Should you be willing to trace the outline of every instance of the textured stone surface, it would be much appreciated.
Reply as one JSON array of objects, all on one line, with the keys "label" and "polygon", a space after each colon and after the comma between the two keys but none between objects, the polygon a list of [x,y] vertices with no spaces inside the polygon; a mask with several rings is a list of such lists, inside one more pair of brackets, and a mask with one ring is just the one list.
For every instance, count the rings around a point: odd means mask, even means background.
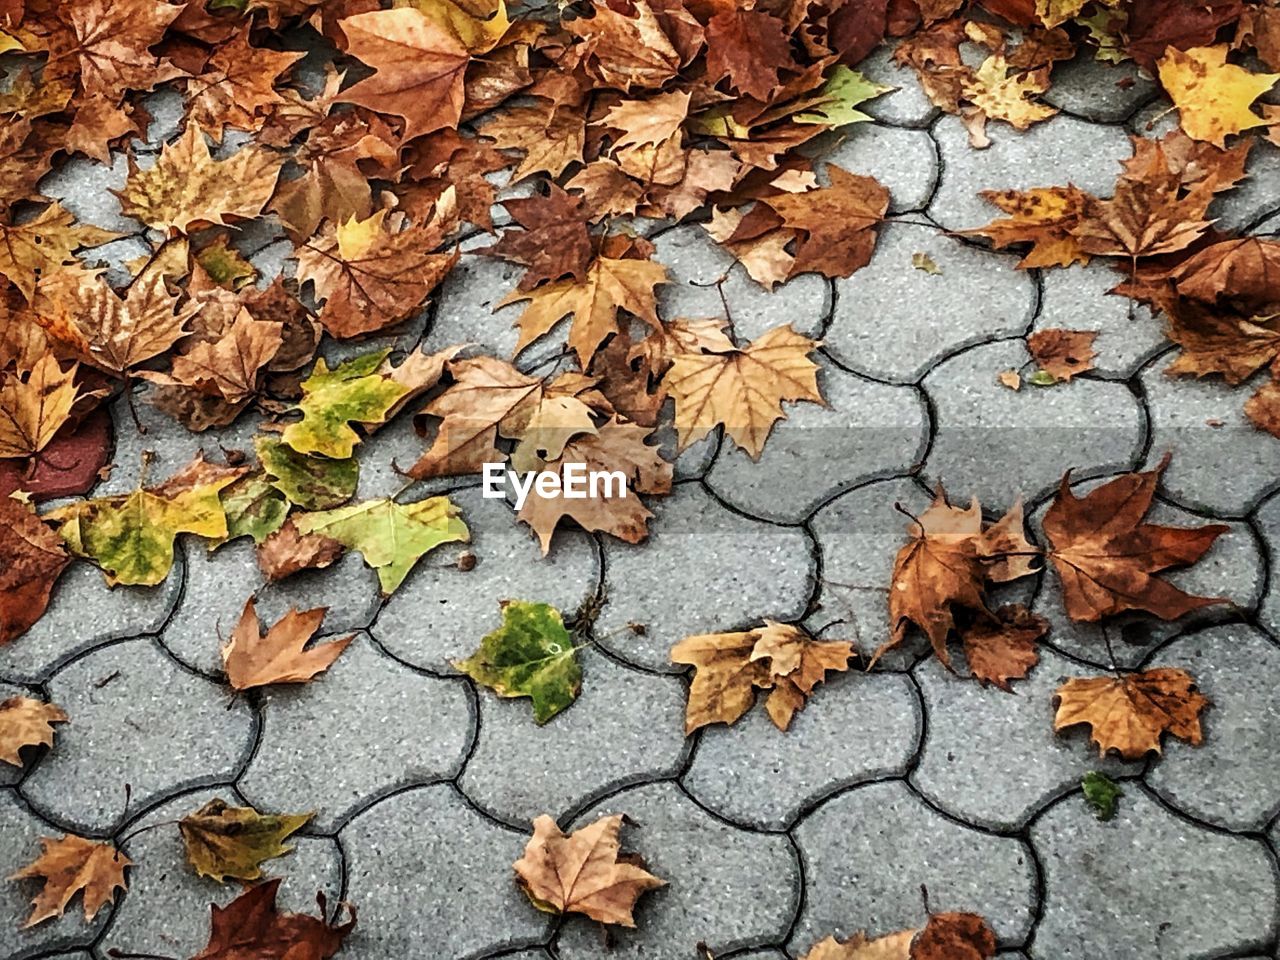
[{"label": "textured stone surface", "polygon": [[685,750],[683,731],[685,688],[676,678],[652,676],[623,666],[588,648],[579,654],[583,664],[582,692],[576,703],[541,727],[532,723],[529,699],[501,699],[489,689],[479,688],[480,730],[477,744],[458,786],[487,812],[507,822],[523,825],[544,811],[560,817],[624,784],[673,775],[679,771]]},{"label": "textured stone surface", "polygon": [[348,897],[360,905],[360,921],[345,947],[354,956],[371,960],[399,960],[414,955],[427,943],[440,957],[473,957],[501,947],[529,946],[545,940],[552,920],[531,906],[514,881],[510,866],[520,857],[528,835],[497,824],[475,812],[447,783],[401,791],[361,813],[339,835],[347,859]]},{"label": "textured stone surface", "polygon": [[[989,252],[907,222],[886,225],[871,264],[847,279],[836,282],[837,298],[832,322],[823,339],[830,354],[853,370],[896,382],[915,382],[939,359],[967,345],[1002,336],[1014,336],[1025,332],[1035,311],[1036,289],[1029,275],[1012,270],[1017,258]],[[914,268],[911,261],[916,252],[929,255],[943,272],[936,276]]]},{"label": "textured stone surface", "polygon": [[[914,687],[904,675],[881,673],[863,674],[856,665],[848,672],[831,676],[815,693],[784,734],[774,726],[763,706],[764,693],[758,705],[732,727],[717,725],[703,731],[692,763],[682,782],[700,802],[720,815],[746,826],[780,829],[788,828],[808,805],[842,787],[904,772],[921,739],[922,710]],[[822,638],[831,640],[842,634],[835,630]]]},{"label": "textured stone surface", "polygon": [[1118,123],[1127,120],[1143,105],[1157,95],[1157,85],[1152,79],[1145,77],[1132,61],[1119,64],[1100,64],[1095,58],[1095,48],[1085,45],[1073,60],[1055,65],[1052,85],[1043,100],[1071,114],[1101,123]]},{"label": "textured stone surface", "polygon": [[1120,955],[1137,960],[1189,960],[1194,957],[1240,955],[1275,938],[1274,906],[1279,892],[1272,859],[1260,841],[1205,829],[1171,813],[1137,789],[1127,788],[1112,822],[1099,823],[1085,805],[1065,799],[1033,824],[1030,837],[1045,871],[1045,911],[1029,951],[1032,960],[1071,960]]},{"label": "textured stone surface", "polygon": [[985,915],[1003,945],[1018,945],[1031,929],[1036,874],[1029,853],[1021,839],[996,837],[955,823],[930,809],[900,781],[863,785],[824,802],[793,831],[803,856],[808,896],[789,945],[794,952],[831,933],[846,938],[861,929],[886,932],[920,924],[926,914],[920,898],[920,884],[928,886],[930,907],[936,911],[968,910]]},{"label": "textured stone surface", "polygon": [[1232,830],[1260,830],[1280,811],[1280,768],[1277,764],[1275,746],[1280,736],[1280,706],[1275,693],[1280,683],[1280,646],[1257,629],[1241,625],[1212,627],[1180,638],[1153,657],[1149,666],[1182,668],[1192,675],[1212,705],[1202,716],[1205,742],[1197,748],[1171,738],[1162,757],[1148,774],[1148,782],[1175,806],[1200,819]]},{"label": "textured stone surface", "polygon": [[906,129],[875,123],[860,123],[832,135],[830,143],[823,142],[813,153],[818,160],[836,165],[855,174],[873,177],[891,191],[890,213],[898,213],[923,209],[928,203],[937,184],[939,169],[936,146],[927,131]]},{"label": "textured stone surface", "polygon": [[[357,810],[396,787],[450,777],[459,769],[471,739],[474,721],[463,681],[425,676],[390,659],[376,649],[366,635],[359,635],[328,671],[309,684],[269,687],[262,696],[262,741],[239,783],[247,798],[262,809],[316,809],[315,827],[332,830]],[[362,757],[360,765],[343,763],[345,757]]]},{"label": "textured stone surface", "polygon": [[912,127],[924,127],[940,113],[926,97],[913,70],[896,65],[892,60],[892,46],[885,46],[876,50],[858,66],[859,71],[872,81],[893,87],[893,91],[867,102],[859,108],[882,123]]},{"label": "textured stone surface", "polygon": [[[1081,189],[1102,196],[1110,196],[1119,170],[1119,162],[1132,154],[1128,138],[1123,129],[1096,125],[1068,116],[1060,116],[1021,133],[1003,124],[993,124],[990,130],[991,147],[977,152],[969,147],[967,134],[959,117],[945,116],[933,128],[946,174],[929,208],[930,216],[949,229],[970,229],[982,226],[1001,214],[978,195],[980,191],[1063,185],[1068,180]],[[1069,172],[1064,165],[1064,158],[1070,158]]]},{"label": "textured stone surface", "polygon": [[[785,836],[756,834],[738,830],[712,817],[682,794],[673,783],[640,786],[618,793],[577,819],[576,827],[606,815],[623,812],[635,823],[623,833],[624,846],[643,856],[650,871],[668,882],[668,886],[646,894],[636,907],[637,930],[617,930],[611,956],[624,960],[683,960],[693,954],[694,944],[703,940],[716,955],[739,948],[778,942],[784,937],[796,907],[799,867],[793,847]],[[600,940],[594,925],[579,917],[567,919],[556,940],[561,960],[592,960],[600,956]]]},{"label": "textured stone surface", "polygon": [[74,719],[59,728],[57,746],[24,781],[21,791],[40,812],[82,831],[113,831],[129,814],[185,787],[234,779],[252,746],[255,724],[252,712],[243,700],[231,701],[230,691],[182,669],[150,639],[138,639],[102,647],[63,668],[48,682],[49,697]]},{"label": "textured stone surface", "polygon": [[1017,829],[1054,797],[1078,790],[1080,777],[1095,768],[1113,777],[1142,772],[1142,764],[1099,759],[1082,726],[1057,735],[1053,730],[1053,693],[1068,677],[1081,674],[1079,667],[1050,649],[1041,648],[1039,662],[1024,681],[1013,681],[1014,693],[1006,693],[992,686],[983,687],[965,676],[962,662],[958,663],[959,676],[947,672],[935,658],[924,662],[915,671],[930,719],[930,731],[911,781],[931,802],[964,821],[999,830]]},{"label": "textured stone surface", "polygon": [[729,504],[753,516],[785,523],[799,522],[836,493],[875,478],[909,470],[923,456],[927,432],[926,413],[920,394],[908,386],[890,386],[863,379],[824,361],[818,378],[827,406],[805,403],[786,408],[787,418],[777,423],[758,461],[754,461],[729,439],[706,477],[707,487]]},{"label": "textured stone surface", "polygon": [[[790,620],[803,614],[811,585],[811,542],[802,529],[765,524],[725,509],[697,483],[685,483],[651,506],[656,516],[649,521],[651,535],[641,549],[607,540],[603,546],[608,577],[607,601],[595,625],[601,645],[629,661],[654,670],[677,671],[668,658],[669,647],[686,635],[735,629],[756,624],[763,618]],[[644,636],[624,629],[632,622],[646,625]]]},{"label": "textured stone surface", "polygon": [[1041,309],[1033,326],[1035,330],[1056,329],[1098,332],[1094,342],[1096,375],[1120,378],[1130,377],[1148,360],[1168,346],[1163,331],[1163,321],[1155,318],[1146,307],[1136,306],[1126,297],[1107,295],[1124,277],[1101,260],[1095,260],[1086,266],[1060,270],[1045,270],[1041,276]]},{"label": "textured stone surface", "polygon": [[79,156],[73,157],[40,181],[39,192],[52,199],[56,199],[80,221],[120,234],[134,234],[142,231],[143,224],[122,214],[120,200],[112,191],[124,186],[128,173],[127,159],[123,153],[115,153],[110,166]]},{"label": "textured stone surface", "polygon": [[936,409],[936,438],[926,461],[925,474],[932,480],[942,481],[953,496],[962,500],[976,494],[988,509],[1003,510],[1019,497],[1029,501],[1052,490],[1068,466],[1080,477],[1129,466],[1138,452],[1143,422],[1137,401],[1124,384],[1078,378],[1051,388],[1008,389],[996,379],[1002,370],[1022,368],[1029,360],[1022,342],[1002,342],[977,347],[949,359],[927,375],[922,383]]},{"label": "textured stone surface", "polygon": [[[187,793],[155,808],[129,826],[133,837],[124,844],[123,851],[135,864],[129,873],[130,887],[102,941],[109,948],[131,953],[194,955],[208,942],[211,904],[225,905],[244,891],[234,880],[223,884],[197,875],[188,861],[177,825],[170,822],[193,813],[211,799],[219,798],[233,806],[246,805],[226,788]],[[323,892],[332,905],[341,896],[341,864],[338,846],[332,838],[293,836],[287,843],[294,851],[284,857],[264,862],[264,876],[283,878],[276,900],[281,909],[315,914],[317,892]]]}]

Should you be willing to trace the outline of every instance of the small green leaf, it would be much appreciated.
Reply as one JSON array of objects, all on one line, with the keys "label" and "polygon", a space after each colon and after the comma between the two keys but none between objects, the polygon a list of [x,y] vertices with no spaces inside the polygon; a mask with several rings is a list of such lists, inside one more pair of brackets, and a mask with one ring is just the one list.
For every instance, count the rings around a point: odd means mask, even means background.
[{"label": "small green leaf", "polygon": [[229,290],[237,290],[256,279],[257,271],[238,251],[230,247],[224,235],[193,255],[215,283]]},{"label": "small green leaf", "polygon": [[1058,379],[1048,372],[1043,370],[1038,370],[1024,380],[1030,384],[1043,387],[1052,386],[1058,383]]},{"label": "small green leaf", "polygon": [[861,73],[841,64],[835,67],[822,88],[814,95],[817,101],[808,112],[796,114],[792,119],[797,123],[830,125],[837,127],[854,123],[871,121],[872,117],[857,109],[858,105],[892,91],[897,88],[879,84],[869,80]]},{"label": "small green leaf", "polygon": [[915,269],[925,272],[931,275],[941,275],[943,271],[937,264],[928,254],[922,252],[918,252],[912,255],[912,264]]},{"label": "small green leaf", "polygon": [[262,472],[258,471],[238,479],[219,494],[226,517],[228,534],[225,539],[210,543],[210,550],[240,536],[251,536],[257,545],[283,525],[289,510],[289,504],[284,495],[271,484]]},{"label": "small green leaf", "polygon": [[181,819],[178,824],[189,861],[199,875],[209,877],[221,883],[228,877],[244,881],[254,881],[262,876],[260,866],[263,861],[285,855],[293,849],[282,842],[309,821],[314,813],[296,814],[262,815],[250,807],[232,807],[216,797],[193,813]]},{"label": "small green leaf", "polygon": [[282,433],[282,440],[300,454],[319,454],[339,460],[349,459],[361,438],[352,427],[352,423],[379,424],[412,389],[378,370],[390,351],[380,350],[349,360],[330,372],[323,358],[318,359],[311,375],[302,385],[303,396],[297,407],[303,416],[301,420],[288,425]]},{"label": "small green leaf", "polygon": [[1096,771],[1090,771],[1083,776],[1081,783],[1083,794],[1087,802],[1093,809],[1098,820],[1108,822],[1115,814],[1118,798],[1124,794],[1115,783],[1103,774]]},{"label": "small green leaf", "polygon": [[455,541],[467,542],[471,538],[467,526],[459,517],[459,508],[446,497],[440,496],[409,504],[401,504],[389,499],[372,500],[328,511],[294,514],[294,522],[300,534],[318,533],[338,541],[348,548],[360,552],[369,566],[377,570],[383,595],[389,595],[397,589],[420,558],[443,543]]},{"label": "small green leaf", "polygon": [[355,494],[359,476],[358,462],[354,458],[336,460],[299,453],[283,442],[266,436],[259,436],[254,440],[257,453],[271,485],[292,503],[306,510],[325,510],[339,506],[349,500]]},{"label": "small green leaf", "polygon": [[503,605],[503,625],[483,638],[479,648],[471,657],[454,663],[455,667],[503,697],[531,697],[535,720],[540,726],[572,704],[577,698],[581,685],[581,670],[576,651],[559,611],[547,604],[522,601],[506,601]]}]

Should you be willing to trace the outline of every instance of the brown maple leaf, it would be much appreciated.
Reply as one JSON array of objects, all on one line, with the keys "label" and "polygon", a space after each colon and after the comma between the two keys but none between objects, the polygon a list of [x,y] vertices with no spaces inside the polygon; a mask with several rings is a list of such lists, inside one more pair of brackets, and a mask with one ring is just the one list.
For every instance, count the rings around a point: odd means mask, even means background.
[{"label": "brown maple leaf", "polygon": [[35,861],[10,876],[11,881],[30,878],[44,880],[44,887],[33,900],[33,911],[23,926],[29,928],[46,920],[61,916],[76,893],[82,891],[85,920],[92,920],[101,908],[114,901],[115,889],[126,889],[125,869],[133,864],[110,842],[99,842],[68,834],[59,839],[41,838],[42,853]]},{"label": "brown maple leaf", "polygon": [[1117,677],[1071,678],[1056,691],[1057,709],[1054,722],[1055,732],[1079,724],[1090,725],[1092,739],[1102,755],[1115,748],[1124,759],[1141,760],[1150,751],[1161,752],[1161,736],[1165,731],[1196,746],[1202,739],[1199,715],[1210,701],[1195,689],[1195,680],[1182,669],[1158,668]]},{"label": "brown maple leaf", "polygon": [[63,8],[71,29],[72,41],[65,50],[55,50],[46,69],[46,77],[76,77],[86,95],[119,99],[123,91],[130,89],[147,90],[160,83],[183,75],[169,60],[156,58],[149,50],[162,40],[168,27],[182,12],[183,7],[156,0],[135,0],[125,3],[108,0],[86,0]]},{"label": "brown maple leaf", "polygon": [[1011,691],[1010,680],[1025,678],[1030,669],[1039,661],[1036,643],[1048,630],[1048,622],[1020,604],[1003,606],[995,612],[992,620],[980,617],[960,629],[959,633],[971,673],[982,684],[991,683],[1006,691]]},{"label": "brown maple leaf", "polygon": [[1020,269],[1070,266],[1075,263],[1087,264],[1090,258],[1074,234],[1084,213],[1088,195],[1073,186],[1025,190],[983,191],[981,196],[1007,214],[1007,218],[995,220],[984,227],[962,232],[990,239],[996,249],[1004,249],[1015,244],[1030,244],[1030,250],[1018,265]]},{"label": "brown maple leaf", "polygon": [[1193,528],[1171,527],[1147,523],[1143,519],[1151,505],[1161,474],[1170,460],[1167,455],[1154,470],[1121,475],[1078,499],[1070,490],[1070,473],[1063,476],[1058,495],[1044,517],[1043,528],[1053,548],[1048,552],[1061,580],[1067,613],[1075,621],[1093,622],[1129,610],[1143,611],[1165,620],[1174,620],[1191,611],[1226,600],[1189,595],[1158,576],[1163,571],[1196,563],[1228,527],[1219,523]]},{"label": "brown maple leaf", "polygon": [[584,200],[551,184],[547,195],[504,201],[504,205],[520,229],[508,228],[496,244],[477,250],[527,267],[517,289],[526,292],[545,281],[557,281],[568,277],[581,281],[592,257],[592,246],[587,229],[588,213]]},{"label": "brown maple leaf", "polygon": [[1280,312],[1280,240],[1244,236],[1212,244],[1194,253],[1170,272],[1179,294],[1211,304],[1224,300],[1243,305],[1256,314]]},{"label": "brown maple leaf", "polygon": [[24,377],[16,371],[0,374],[0,458],[27,458],[43,450],[67,422],[75,405],[81,396],[75,382],[78,365],[73,363],[65,372],[52,353],[45,353]]},{"label": "brown maple leaf", "polygon": [[727,77],[733,90],[761,101],[768,101],[780,83],[779,71],[794,69],[796,65],[791,52],[786,26],[783,21],[765,11],[731,6],[719,10],[706,26],[706,65],[708,79],[714,82]]},{"label": "brown maple leaf", "polygon": [[1027,347],[1038,367],[1058,381],[1067,382],[1077,375],[1093,369],[1097,354],[1093,349],[1093,343],[1098,335],[1097,331],[1077,331],[1054,328],[1048,328],[1031,333],[1027,339]]},{"label": "brown maple leaf", "polygon": [[876,243],[876,228],[882,223],[889,204],[889,191],[873,178],[852,174],[835,165],[827,165],[831,186],[801,193],[785,193],[764,201],[781,219],[783,227],[796,231],[797,239],[790,276],[808,272],[817,272],[832,279],[847,277],[870,262]]},{"label": "brown maple leaf", "polygon": [[349,919],[343,924],[329,923],[324,895],[318,893],[320,916],[279,911],[275,903],[281,879],[271,878],[247,890],[224,907],[212,904],[208,945],[192,960],[327,960],[336,954],[356,924],[356,910],[348,904]]},{"label": "brown maple leaf", "polygon": [[578,18],[564,23],[567,28],[586,42],[588,69],[607,85],[630,91],[634,88],[656,89],[675,76],[682,60],[650,4],[643,0],[634,0],[626,14],[605,5],[593,6],[591,18]]},{"label": "brown maple leaf", "polygon": [[556,178],[572,164],[582,161],[586,131],[584,118],[580,109],[559,107],[551,103],[525,107],[515,107],[488,121],[480,128],[480,135],[493,140],[496,149],[520,151],[524,154],[511,176],[513,183],[540,171]]},{"label": "brown maple leaf", "polygon": [[254,600],[251,596],[228,643],[222,648],[222,658],[229,682],[234,689],[240,690],[280,683],[305,683],[327,670],[353,639],[354,635],[341,639],[311,646],[307,645],[320,626],[328,609],[323,607],[301,612],[293,608],[262,635]]},{"label": "brown maple leaf", "polygon": [[38,281],[54,272],[62,265],[75,262],[71,252],[81,247],[98,245],[116,237],[115,233],[88,225],[77,224],[73,215],[55,202],[45,208],[33,219],[21,225],[0,225],[0,274],[8,278],[29,302],[32,298]]},{"label": "brown maple leaf", "polygon": [[279,52],[249,44],[249,23],[229,40],[216,48],[204,71],[187,81],[188,123],[196,123],[221,142],[225,126],[254,132],[263,126],[269,109],[286,102],[273,88],[280,76],[304,56],[304,52]]},{"label": "brown maple leaf", "polygon": [[78,106],[71,127],[67,130],[65,143],[68,152],[79,152],[105,165],[112,165],[110,145],[127,134],[140,134],[137,116],[126,107],[118,104],[111,97],[97,96],[86,100]]},{"label": "brown maple leaf", "polygon": [[27,631],[45,613],[53,587],[70,560],[61,537],[42,521],[29,505],[12,496],[2,496],[0,500],[0,563],[0,644],[7,643]]},{"label": "brown maple leaf", "polygon": [[942,913],[931,915],[927,924],[915,937],[910,948],[909,960],[988,960],[996,955],[997,938],[983,917],[970,913]]},{"label": "brown maple leaf", "polygon": [[1169,376],[1195,376],[1220,375],[1231,385],[1242,383],[1268,364],[1275,364],[1280,356],[1280,320],[1274,317],[1247,317],[1228,309],[1209,306],[1187,298],[1162,298],[1159,302],[1163,306],[1167,320],[1166,335],[1181,348],[1178,357],[1164,369]]},{"label": "brown maple leaf", "polygon": [[301,534],[292,518],[286,520],[283,526],[269,535],[257,548],[256,557],[259,567],[268,580],[275,581],[283,579],[305,569],[321,569],[329,566],[341,557],[345,548],[340,542],[318,533]]},{"label": "brown maple leaf", "polygon": [[53,704],[25,697],[15,696],[0,702],[0,761],[18,767],[23,766],[19,751],[26,747],[42,745],[52,746],[54,742],[54,723],[68,722],[69,718],[62,709]]},{"label": "brown maple leaf", "polygon": [[198,342],[187,351],[175,358],[169,375],[142,373],[145,378],[157,383],[186,388],[218,398],[233,406],[243,405],[258,392],[260,373],[278,352],[283,342],[282,335],[283,325],[279,322],[255,320],[247,309],[241,308],[239,315],[229,328],[217,339]]},{"label": "brown maple leaf", "polygon": [[551,817],[543,814],[533,821],[534,831],[521,858],[514,863],[517,881],[535,907],[550,914],[581,913],[599,922],[634,927],[633,911],[635,902],[644,892],[664,886],[665,882],[648,872],[639,858],[620,854],[619,835],[624,819],[621,815],[606,816],[566,836]]}]

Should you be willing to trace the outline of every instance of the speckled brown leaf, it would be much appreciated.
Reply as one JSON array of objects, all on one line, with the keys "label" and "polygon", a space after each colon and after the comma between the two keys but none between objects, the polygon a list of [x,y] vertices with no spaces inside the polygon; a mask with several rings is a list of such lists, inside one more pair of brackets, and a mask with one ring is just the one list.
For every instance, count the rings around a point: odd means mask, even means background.
[{"label": "speckled brown leaf", "polygon": [[54,704],[22,696],[15,696],[0,702],[0,761],[18,767],[24,765],[19,753],[23,748],[42,745],[53,746],[55,732],[53,724],[67,722],[69,718],[63,710]]},{"label": "speckled brown leaf", "polygon": [[92,920],[103,907],[113,902],[116,889],[126,889],[125,869],[133,864],[112,843],[94,841],[68,834],[59,839],[41,838],[42,854],[34,861],[10,876],[11,880],[35,879],[43,881],[44,887],[33,900],[33,911],[23,925],[25,929],[62,915],[76,893],[83,891],[83,907],[86,920]]},{"label": "speckled brown leaf", "polygon": [[1091,730],[1091,738],[1103,756],[1113,748],[1125,759],[1140,760],[1149,752],[1161,753],[1161,738],[1165,731],[1196,746],[1202,739],[1199,715],[1210,701],[1195,689],[1195,679],[1184,671],[1176,668],[1159,668],[1137,673],[1089,678],[1071,678],[1056,690],[1057,710],[1054,721],[1055,732],[1080,724],[1087,724]]}]

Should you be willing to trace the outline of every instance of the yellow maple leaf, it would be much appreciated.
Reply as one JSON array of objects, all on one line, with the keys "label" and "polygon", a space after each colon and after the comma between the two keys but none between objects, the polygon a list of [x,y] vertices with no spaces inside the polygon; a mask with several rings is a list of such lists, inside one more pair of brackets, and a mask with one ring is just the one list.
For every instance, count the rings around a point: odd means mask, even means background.
[{"label": "yellow maple leaf", "polygon": [[1257,98],[1271,89],[1280,78],[1280,74],[1255,74],[1226,61],[1228,46],[1223,45],[1193,48],[1184,52],[1172,46],[1158,64],[1161,83],[1179,110],[1182,128],[1189,137],[1224,147],[1226,136],[1268,124],[1268,120],[1252,111],[1251,106]]},{"label": "yellow maple leaf", "polygon": [[1019,130],[1025,130],[1034,124],[1054,116],[1058,110],[1028,98],[1048,91],[1049,85],[1047,69],[1031,71],[1015,70],[1010,75],[1010,68],[1002,52],[989,57],[975,73],[973,79],[965,83],[964,96],[987,118],[1003,120]]},{"label": "yellow maple leaf", "polygon": [[44,353],[24,380],[15,372],[6,376],[0,384],[0,457],[13,458],[32,456],[43,449],[67,420],[79,394],[74,381],[78,364],[73,364],[65,373],[52,353]]}]

